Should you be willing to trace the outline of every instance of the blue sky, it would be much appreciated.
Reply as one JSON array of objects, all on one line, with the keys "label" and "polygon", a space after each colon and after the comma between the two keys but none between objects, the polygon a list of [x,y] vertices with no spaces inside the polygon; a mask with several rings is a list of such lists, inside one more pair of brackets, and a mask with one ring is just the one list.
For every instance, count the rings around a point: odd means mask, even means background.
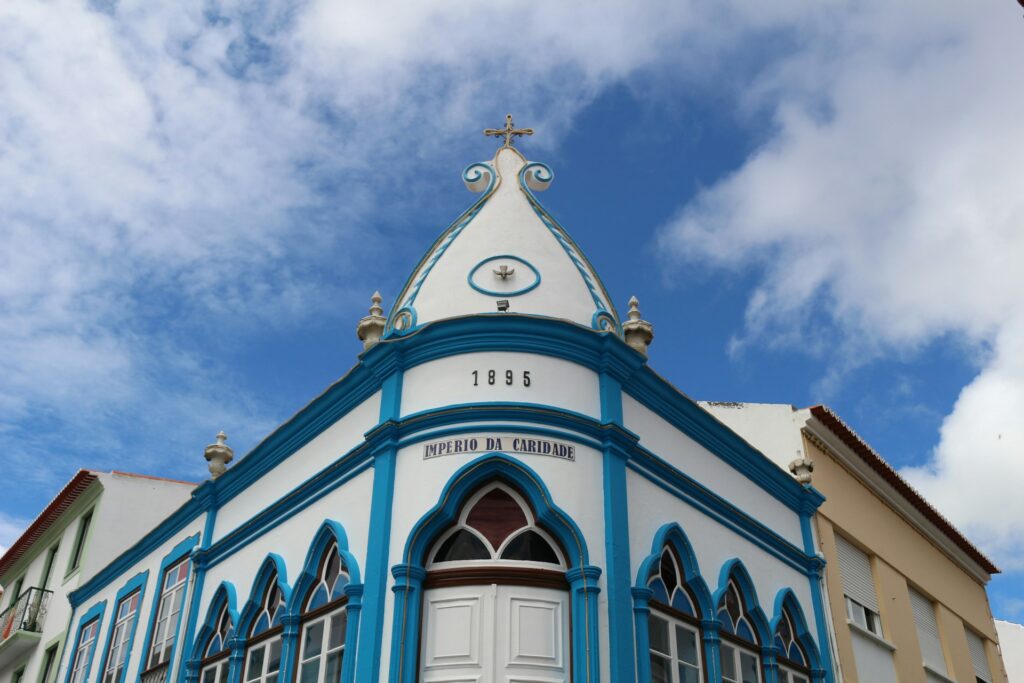
[{"label": "blue sky", "polygon": [[360,348],[353,331],[375,288],[389,304],[429,242],[473,199],[461,185],[460,169],[494,153],[480,129],[500,125],[506,112],[538,132],[521,149],[555,168],[556,181],[543,200],[585,250],[621,309],[634,293],[657,330],[651,360],[658,370],[695,399],[829,404],[1005,568],[990,586],[998,617],[1024,621],[1024,420],[1023,205],[1018,173],[1024,147],[1021,22],[1014,3],[905,2],[660,3],[518,4],[446,7],[384,3],[365,9],[325,1],[203,4],[56,1],[48,4],[12,0],[0,7],[0,391],[0,447],[11,482],[0,498],[0,546],[7,545],[77,468],[120,469],[199,480],[206,473],[201,449],[223,428],[240,454],[347,370]]}]

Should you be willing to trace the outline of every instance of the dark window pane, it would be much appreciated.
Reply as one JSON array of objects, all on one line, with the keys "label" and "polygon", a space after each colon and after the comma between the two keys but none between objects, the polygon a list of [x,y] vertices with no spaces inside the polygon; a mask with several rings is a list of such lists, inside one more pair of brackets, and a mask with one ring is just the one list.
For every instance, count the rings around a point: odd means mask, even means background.
[{"label": "dark window pane", "polygon": [[501,559],[520,561],[531,561],[558,564],[558,559],[554,550],[546,540],[532,530],[526,530],[513,539],[504,550]]},{"label": "dark window pane", "polygon": [[672,595],[674,588],[678,583],[678,579],[673,561],[667,549],[662,554],[660,564],[660,573],[668,594]]},{"label": "dark window pane", "polygon": [[302,656],[304,660],[319,655],[322,650],[324,622],[322,620],[310,625],[305,628],[303,640],[303,649]]},{"label": "dark window pane", "polygon": [[481,498],[473,507],[466,519],[466,525],[478,530],[496,549],[514,531],[527,525],[527,519],[521,507],[508,493],[500,489],[493,489]]},{"label": "dark window pane", "polygon": [[249,681],[260,678],[263,673],[263,667],[264,651],[263,646],[250,651],[248,660],[246,680]]},{"label": "dark window pane", "polygon": [[671,664],[668,659],[664,659],[652,653],[651,658],[651,665],[652,683],[672,683],[671,672]]},{"label": "dark window pane", "polygon": [[490,559],[490,553],[481,541],[469,531],[461,529],[446,540],[434,557],[434,562],[444,562],[453,561]]},{"label": "dark window pane", "polygon": [[666,621],[651,614],[649,617],[649,641],[650,649],[670,655],[669,635],[668,631],[669,625]]}]

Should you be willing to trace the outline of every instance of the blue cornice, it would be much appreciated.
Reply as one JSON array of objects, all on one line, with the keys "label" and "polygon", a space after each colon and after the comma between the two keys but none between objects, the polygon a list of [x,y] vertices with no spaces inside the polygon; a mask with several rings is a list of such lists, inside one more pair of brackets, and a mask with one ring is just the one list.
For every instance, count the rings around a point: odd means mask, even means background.
[{"label": "blue cornice", "polygon": [[[362,354],[357,365],[275,430],[217,480],[205,482],[195,490],[190,500],[70,596],[73,607],[83,603],[206,511],[225,504],[379,390],[393,373],[441,358],[479,351],[523,352],[559,358],[608,375],[620,383],[623,391],[682,431],[793,510],[807,515],[825,500],[815,489],[803,487],[784,471],[649,368],[643,356],[627,346],[614,333],[600,333],[569,321],[516,314],[485,314],[448,319],[426,325],[401,338],[382,341]],[[555,427],[577,431],[599,441],[611,438],[628,451],[635,447],[637,437],[621,427],[601,424],[592,418],[558,408],[522,405],[512,408],[498,404],[478,404],[474,406],[455,406],[405,417],[400,423],[386,421],[367,433],[365,442],[282,498],[299,504],[296,498],[324,489],[323,482],[339,485],[339,476],[358,474],[350,470],[385,439],[405,442],[412,434],[434,425],[450,424],[453,414],[463,421],[523,421],[513,413],[528,410],[530,419]],[[239,543],[267,521],[268,509],[214,544],[223,548]],[[664,460],[650,453],[644,471],[672,469]],[[208,561],[215,554],[210,552],[199,561]]]}]

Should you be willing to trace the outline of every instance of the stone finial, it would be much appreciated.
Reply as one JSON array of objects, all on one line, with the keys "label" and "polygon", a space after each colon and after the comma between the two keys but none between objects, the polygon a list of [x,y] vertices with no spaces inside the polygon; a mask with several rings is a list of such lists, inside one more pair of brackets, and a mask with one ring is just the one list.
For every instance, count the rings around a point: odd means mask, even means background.
[{"label": "stone finial", "polygon": [[625,341],[628,345],[646,356],[650,344],[653,339],[653,325],[649,322],[642,319],[642,315],[639,309],[639,301],[634,295],[629,301],[628,321],[623,324],[623,329]]},{"label": "stone finial", "polygon": [[381,306],[382,298],[380,293],[377,291],[371,296],[371,305],[369,309],[369,315],[360,319],[357,328],[357,336],[363,342],[364,350],[368,349],[377,343],[382,338],[386,323],[386,319],[383,315],[383,309]]},{"label": "stone finial", "polygon": [[216,437],[216,443],[207,446],[205,450],[205,457],[208,462],[209,471],[212,479],[216,479],[226,472],[227,466],[233,458],[233,449],[226,445],[227,435],[221,430]]},{"label": "stone finial", "polygon": [[814,467],[813,461],[805,457],[800,457],[789,463],[789,469],[799,483],[805,486],[810,486],[812,481],[812,474]]}]

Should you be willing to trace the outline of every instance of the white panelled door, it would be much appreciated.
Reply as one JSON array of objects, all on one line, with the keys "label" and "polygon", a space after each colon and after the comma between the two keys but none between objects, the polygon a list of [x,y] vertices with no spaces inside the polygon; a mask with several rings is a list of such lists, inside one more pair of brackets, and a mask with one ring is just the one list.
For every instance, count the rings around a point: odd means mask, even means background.
[{"label": "white panelled door", "polygon": [[569,678],[568,619],[568,593],[555,589],[508,585],[475,585],[432,589],[425,592],[421,642],[423,647],[421,680],[425,683],[567,683]]}]

